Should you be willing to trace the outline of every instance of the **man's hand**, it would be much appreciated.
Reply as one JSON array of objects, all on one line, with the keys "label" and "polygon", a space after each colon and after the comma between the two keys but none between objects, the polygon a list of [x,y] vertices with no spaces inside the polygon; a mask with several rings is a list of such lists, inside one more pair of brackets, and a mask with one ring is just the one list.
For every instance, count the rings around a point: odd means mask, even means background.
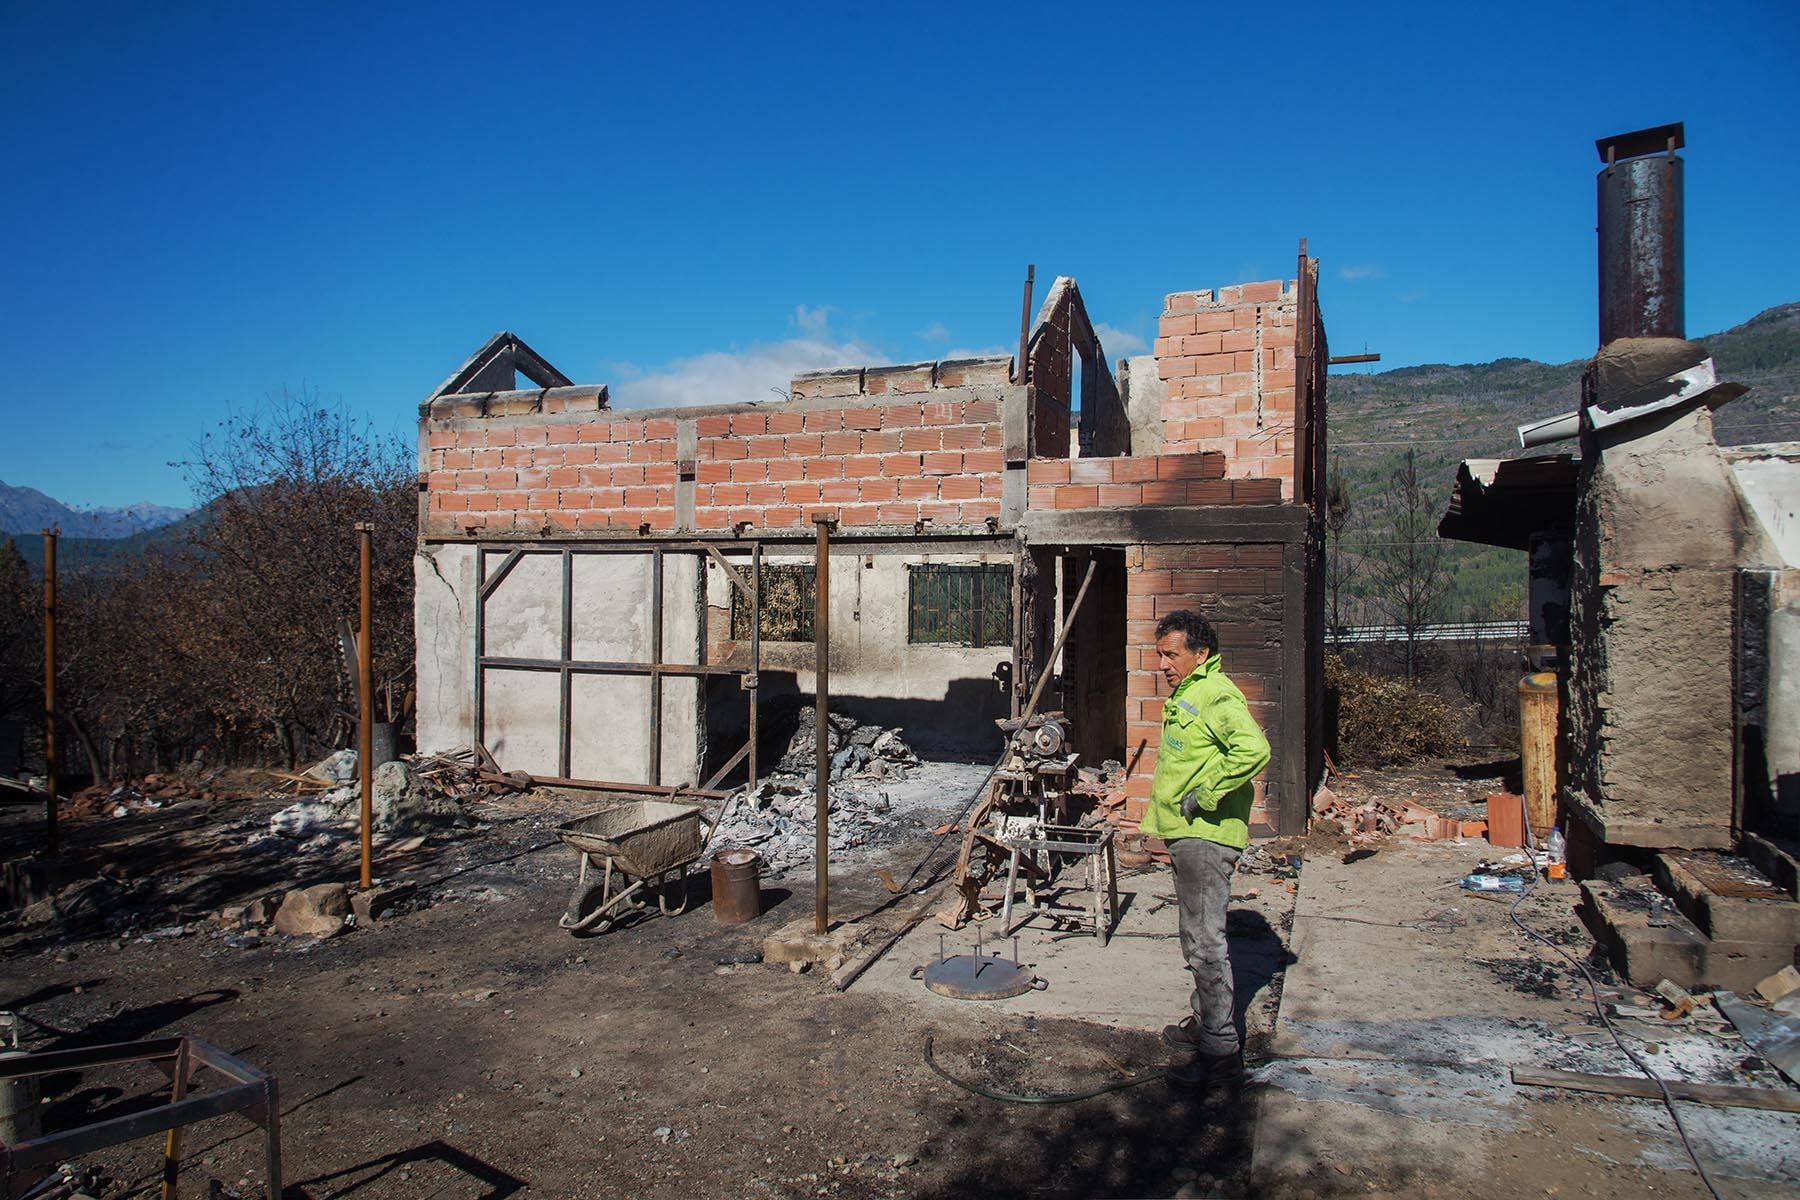
[{"label": "man's hand", "polygon": [[1195,821],[1198,817],[1200,809],[1196,791],[1191,790],[1183,796],[1180,805],[1180,812],[1184,819],[1190,822]]}]

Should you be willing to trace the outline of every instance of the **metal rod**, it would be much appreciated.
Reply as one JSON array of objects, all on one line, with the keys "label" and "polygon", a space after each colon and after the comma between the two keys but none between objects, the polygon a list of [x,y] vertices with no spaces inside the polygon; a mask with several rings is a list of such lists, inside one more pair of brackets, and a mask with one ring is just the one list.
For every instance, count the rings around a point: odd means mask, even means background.
[{"label": "metal rod", "polygon": [[829,540],[830,518],[815,514],[816,546],[815,670],[815,771],[815,933],[827,933],[829,921],[829,887],[828,842],[829,783],[832,757],[829,746]]},{"label": "metal rod", "polygon": [[473,700],[471,716],[471,745],[476,748],[478,755],[485,744],[485,687],[483,661],[485,654],[485,596],[481,584],[485,579],[487,548],[479,545],[476,549],[476,587],[473,606],[474,631]]},{"label": "metal rod", "polygon": [[758,782],[758,764],[760,664],[760,618],[761,614],[760,591],[762,560],[762,545],[760,541],[753,546],[751,569],[751,653],[748,719],[748,789],[754,791]]},{"label": "metal rod", "polygon": [[52,527],[42,530],[44,541],[44,580],[43,603],[44,644],[44,733],[46,772],[46,852],[53,855],[58,852],[57,806],[58,802],[56,718],[57,709],[56,686],[57,659],[56,652],[56,555],[58,531]]},{"label": "metal rod", "polygon": [[651,675],[656,672],[666,676],[695,677],[718,675],[746,676],[750,673],[746,668],[701,664],[616,662],[579,660],[535,659],[485,655],[478,658],[478,667],[488,669],[554,672],[568,671],[577,674]]},{"label": "metal rod", "polygon": [[649,765],[647,783],[660,785],[662,781],[662,726],[663,616],[664,564],[662,549],[658,548],[652,551],[651,669],[650,676],[651,688]]},{"label": "metal rod", "polygon": [[1094,576],[1097,560],[1090,559],[1081,584],[1069,609],[1063,625],[1048,657],[1041,670],[1026,707],[1026,720],[1035,713],[1038,701],[1074,624],[1074,619],[1080,608]]},{"label": "metal rod", "polygon": [[372,581],[372,522],[358,522],[355,527],[359,542],[360,591],[360,616],[358,646],[358,675],[359,709],[358,756],[361,780],[360,886],[366,890],[372,887],[373,754]]},{"label": "metal rod", "polygon": [[1027,358],[1030,332],[1031,312],[1034,290],[1035,264],[1030,264],[1027,269],[1027,273],[1024,284],[1017,368],[1015,382],[1023,384],[1028,380]]},{"label": "metal rod", "polygon": [[[572,739],[572,674],[565,665],[560,674],[558,745],[559,761],[559,774],[565,777],[571,775]],[[573,556],[566,547],[561,553],[561,607],[561,656],[565,664],[572,658]]]}]

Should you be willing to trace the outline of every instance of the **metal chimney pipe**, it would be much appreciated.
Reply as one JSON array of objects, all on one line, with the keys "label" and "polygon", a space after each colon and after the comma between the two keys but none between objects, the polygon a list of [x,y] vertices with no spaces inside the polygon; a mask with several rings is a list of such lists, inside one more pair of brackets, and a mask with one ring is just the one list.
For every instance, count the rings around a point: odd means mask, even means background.
[{"label": "metal chimney pipe", "polygon": [[1600,340],[1602,347],[1621,337],[1684,337],[1683,160],[1674,152],[1684,146],[1683,124],[1676,123],[1600,139],[1595,143],[1604,167],[1597,176]]}]

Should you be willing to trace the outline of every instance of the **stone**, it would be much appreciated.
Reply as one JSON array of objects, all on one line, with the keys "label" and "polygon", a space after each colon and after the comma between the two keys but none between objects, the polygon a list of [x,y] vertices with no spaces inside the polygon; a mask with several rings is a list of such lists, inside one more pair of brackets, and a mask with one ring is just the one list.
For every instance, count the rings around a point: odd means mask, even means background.
[{"label": "stone", "polygon": [[357,752],[353,749],[345,748],[337,751],[311,768],[307,773],[321,779],[330,781],[341,785],[353,782],[359,778]]},{"label": "stone", "polygon": [[1800,991],[1800,973],[1791,965],[1786,965],[1757,984],[1756,992],[1766,1002],[1772,1005],[1795,993]]},{"label": "stone", "polygon": [[1800,944],[1800,904],[1743,861],[1703,852],[1688,853],[1672,852],[1659,854],[1655,861],[1655,876],[1661,888],[1708,937],[1721,940]]},{"label": "stone", "polygon": [[352,912],[347,888],[342,883],[329,883],[287,892],[273,919],[276,932],[291,936],[310,936],[323,939],[335,936],[345,930],[344,918]]},{"label": "stone", "polygon": [[414,833],[420,830],[451,825],[463,815],[460,803],[437,790],[416,775],[406,763],[397,760],[383,764],[376,769],[373,781],[373,807],[375,829],[392,834]]},{"label": "stone", "polygon": [[[805,917],[790,923],[763,940],[762,947],[763,961],[773,964],[786,964],[798,972],[815,963],[829,966],[835,959],[840,965],[848,949],[859,939],[860,933],[856,927],[844,924],[823,934],[815,934],[813,917]],[[805,964],[797,969],[795,963]]]},{"label": "stone", "polygon": [[391,915],[396,915],[401,906],[415,896],[416,888],[409,883],[389,886],[378,886],[356,892],[350,899],[351,909],[360,925],[367,925]]}]

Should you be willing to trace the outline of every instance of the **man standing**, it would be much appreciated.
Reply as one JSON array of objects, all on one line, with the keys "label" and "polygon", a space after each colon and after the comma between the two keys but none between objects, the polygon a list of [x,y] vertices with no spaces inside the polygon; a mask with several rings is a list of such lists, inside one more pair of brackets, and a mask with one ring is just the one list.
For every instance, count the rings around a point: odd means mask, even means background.
[{"label": "man standing", "polygon": [[1194,1087],[1227,1082],[1243,1074],[1242,1047],[1234,1020],[1234,991],[1225,928],[1233,869],[1247,842],[1254,778],[1270,760],[1269,743],[1249,712],[1243,693],[1222,672],[1215,629],[1196,612],[1180,610],[1165,615],[1155,627],[1158,666],[1173,691],[1166,702],[1151,796],[1139,829],[1168,843],[1175,876],[1180,941],[1186,964],[1193,976],[1192,1014],[1162,1031],[1164,1043],[1191,1056],[1166,1071],[1171,1084]]}]

